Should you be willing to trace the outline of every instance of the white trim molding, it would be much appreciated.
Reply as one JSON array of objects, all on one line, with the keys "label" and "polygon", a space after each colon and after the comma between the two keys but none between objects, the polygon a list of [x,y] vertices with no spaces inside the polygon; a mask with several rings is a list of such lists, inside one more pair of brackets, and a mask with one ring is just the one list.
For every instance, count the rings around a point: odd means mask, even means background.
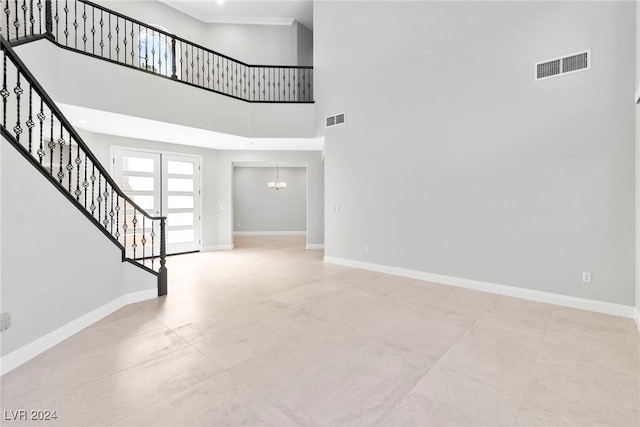
[{"label": "white trim molding", "polygon": [[105,317],[125,306],[130,304],[147,300],[157,298],[157,288],[131,293],[122,296],[80,317],[57,329],[14,351],[0,358],[0,375],[4,375],[47,350]]},{"label": "white trim molding", "polygon": [[309,250],[323,250],[324,248],[324,244],[317,244],[309,243],[306,245],[306,249]]},{"label": "white trim molding", "polygon": [[304,236],[307,234],[306,231],[235,231],[233,234],[236,236]]},{"label": "white trim molding", "polygon": [[639,332],[640,332],[640,313],[639,308],[635,308],[634,311],[634,319]]},{"label": "white trim molding", "polygon": [[377,264],[325,256],[324,261],[330,263],[389,274],[465,288],[524,299],[591,311],[628,318],[634,318],[634,310],[636,314],[636,322],[638,322],[637,311],[633,306],[629,306],[551,293],[512,286],[502,285],[474,280],[436,274]]},{"label": "white trim molding", "polygon": [[218,245],[202,247],[200,251],[203,252],[219,251],[226,250],[233,250],[235,245],[231,244],[229,245]]}]

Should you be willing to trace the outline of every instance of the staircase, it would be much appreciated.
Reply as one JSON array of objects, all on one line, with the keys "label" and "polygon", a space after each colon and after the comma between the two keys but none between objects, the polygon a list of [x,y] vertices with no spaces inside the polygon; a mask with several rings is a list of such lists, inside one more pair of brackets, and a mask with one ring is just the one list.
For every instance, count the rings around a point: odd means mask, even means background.
[{"label": "staircase", "polygon": [[0,37],[3,77],[0,93],[2,100],[2,118],[0,129],[2,136],[90,221],[111,241],[121,250],[123,262],[128,262],[158,277],[158,296],[167,295],[166,242],[165,217],[152,217],[142,209],[121,190],[39,83],[23,63],[4,37]]}]

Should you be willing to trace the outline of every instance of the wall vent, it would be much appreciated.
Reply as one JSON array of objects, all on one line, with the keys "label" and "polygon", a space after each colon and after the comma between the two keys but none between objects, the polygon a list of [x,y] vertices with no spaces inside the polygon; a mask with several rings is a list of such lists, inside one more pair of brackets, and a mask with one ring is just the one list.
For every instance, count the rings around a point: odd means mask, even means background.
[{"label": "wall vent", "polygon": [[335,115],[326,117],[326,122],[325,127],[331,127],[341,125],[345,123],[345,113],[340,113]]},{"label": "wall vent", "polygon": [[534,67],[534,79],[535,81],[572,73],[589,70],[591,67],[591,51],[589,50],[584,51],[568,55],[539,62],[536,63]]}]

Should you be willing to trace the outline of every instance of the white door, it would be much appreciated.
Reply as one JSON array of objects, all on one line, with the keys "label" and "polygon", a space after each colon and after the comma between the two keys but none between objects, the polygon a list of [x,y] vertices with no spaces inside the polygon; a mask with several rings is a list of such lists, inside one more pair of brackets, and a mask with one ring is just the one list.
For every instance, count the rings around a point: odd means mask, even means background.
[{"label": "white door", "polygon": [[195,251],[200,249],[200,173],[200,163],[197,157],[171,155],[162,154],[162,215],[167,216],[167,253],[175,253]]},{"label": "white door", "polygon": [[132,200],[151,215],[167,217],[167,255],[200,250],[200,159],[196,157],[120,149],[113,149],[113,174],[116,181]]}]

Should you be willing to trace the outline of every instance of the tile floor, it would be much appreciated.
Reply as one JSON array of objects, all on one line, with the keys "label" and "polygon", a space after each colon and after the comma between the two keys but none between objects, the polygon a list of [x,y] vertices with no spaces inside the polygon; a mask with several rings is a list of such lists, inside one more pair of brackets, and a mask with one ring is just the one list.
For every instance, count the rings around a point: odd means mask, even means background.
[{"label": "tile floor", "polygon": [[302,237],[239,237],[236,250],[169,257],[169,296],[125,307],[1,378],[2,410],[29,409],[56,410],[56,422],[37,422],[42,426],[138,425],[355,426],[487,425],[640,426],[639,370],[640,340],[635,324],[631,320],[322,263],[322,251],[305,251]]}]

